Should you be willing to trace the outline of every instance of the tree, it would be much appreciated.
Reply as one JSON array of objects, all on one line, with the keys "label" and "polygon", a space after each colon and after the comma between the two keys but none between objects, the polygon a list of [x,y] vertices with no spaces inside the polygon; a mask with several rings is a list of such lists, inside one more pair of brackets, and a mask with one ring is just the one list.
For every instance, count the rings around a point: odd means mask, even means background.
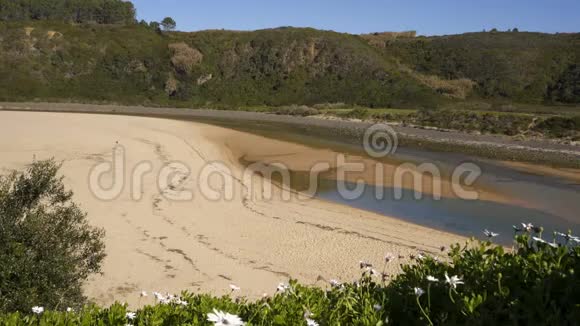
[{"label": "tree", "polygon": [[175,29],[176,27],[176,23],[174,19],[170,17],[165,17],[161,23],[162,26],[165,31],[171,31]]},{"label": "tree", "polygon": [[162,31],[161,30],[161,24],[158,22],[152,21],[149,23],[149,27],[154,30],[158,32]]},{"label": "tree", "polygon": [[0,311],[30,311],[31,306],[40,305],[54,309],[64,309],[68,307],[77,307],[85,302],[81,287],[90,274],[99,272],[101,263],[105,256],[103,239],[104,231],[89,225],[85,214],[72,200],[73,192],[65,190],[62,177],[57,176],[60,165],[51,160],[32,163],[24,172],[15,172],[0,178]]},{"label": "tree", "polygon": [[84,23],[123,24],[128,24],[135,23],[135,9],[133,4],[129,1],[115,0],[0,0],[0,20],[6,21],[37,20],[60,20],[69,22]]}]

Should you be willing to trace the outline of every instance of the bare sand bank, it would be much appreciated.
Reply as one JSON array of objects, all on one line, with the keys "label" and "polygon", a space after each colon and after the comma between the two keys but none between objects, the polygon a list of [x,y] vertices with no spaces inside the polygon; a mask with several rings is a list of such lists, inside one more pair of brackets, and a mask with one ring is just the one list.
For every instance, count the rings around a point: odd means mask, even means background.
[{"label": "bare sand bank", "polygon": [[[12,169],[21,169],[33,159],[55,158],[63,162],[63,172],[67,184],[75,193],[75,199],[87,212],[91,223],[106,230],[107,257],[103,267],[103,274],[92,278],[86,287],[86,294],[98,303],[107,304],[116,300],[136,305],[140,302],[138,295],[141,290],[175,293],[184,290],[224,294],[229,292],[229,283],[242,287],[240,295],[255,297],[274,292],[277,284],[293,277],[309,284],[325,285],[324,280],[337,279],[347,281],[359,276],[358,260],[371,261],[381,272],[384,254],[390,253],[407,257],[420,251],[437,253],[439,248],[464,239],[457,236],[368,212],[313,199],[286,201],[276,194],[270,199],[261,198],[263,189],[244,184],[240,153],[251,154],[250,148],[271,151],[276,154],[275,148],[297,154],[294,164],[298,167],[303,157],[314,157],[305,148],[280,141],[274,143],[265,138],[203,124],[153,118],[59,113],[0,112],[0,166],[3,172]],[[118,198],[107,202],[96,198],[88,185],[90,172],[95,165],[111,160],[117,142],[125,149],[125,163],[128,170],[144,162],[152,163],[153,172],[144,176],[142,187],[138,188],[141,200],[135,200],[130,179]],[[205,197],[200,186],[200,171],[228,169],[236,180],[233,198],[212,199]],[[190,169],[190,174],[162,187],[157,184],[158,171],[171,162],[181,162]],[[193,199],[184,201],[168,200],[165,195],[177,188],[193,192]],[[214,190],[225,189],[218,178],[210,178],[208,184]],[[386,267],[389,273],[398,273],[399,261]],[[112,176],[106,175],[102,180],[104,184],[111,181]],[[253,155],[262,155],[256,149]]]}]

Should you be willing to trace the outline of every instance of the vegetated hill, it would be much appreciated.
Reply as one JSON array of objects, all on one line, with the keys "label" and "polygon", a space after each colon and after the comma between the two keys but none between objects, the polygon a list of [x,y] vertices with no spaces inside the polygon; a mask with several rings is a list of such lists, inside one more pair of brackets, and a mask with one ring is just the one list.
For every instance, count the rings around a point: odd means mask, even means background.
[{"label": "vegetated hill", "polygon": [[[390,106],[433,105],[439,97],[434,91],[417,82],[412,76],[401,70],[391,61],[381,55],[357,36],[310,29],[281,28],[251,32],[208,31],[175,35],[174,40],[178,39],[203,53],[205,59],[188,74],[179,71],[176,75],[185,94],[179,96],[187,99],[192,89],[195,95],[218,102],[247,104],[262,103],[273,105],[292,104],[311,104],[329,102],[355,103],[368,106]],[[191,83],[211,74],[212,79],[200,86]]]},{"label": "vegetated hill", "polygon": [[116,0],[11,0],[0,0],[0,21],[52,20],[57,21],[80,23],[117,24],[127,24],[135,22],[135,7],[130,1]]},{"label": "vegetated hill", "polygon": [[283,28],[245,32],[213,30],[190,33],[162,33],[144,24],[108,25],[87,23],[78,25],[51,21],[0,22],[0,100],[55,100],[96,101],[152,105],[229,107],[240,106],[333,103],[341,102],[371,107],[398,107],[431,108],[466,99],[499,99],[505,102],[553,102],[579,103],[578,35],[555,35],[520,33],[482,33],[436,38],[413,37],[413,33],[385,34],[359,36],[311,29]]},{"label": "vegetated hill", "polygon": [[545,102],[580,103],[580,34],[550,34],[519,32],[487,32],[435,37],[403,37],[393,38],[388,35],[380,40],[381,34],[363,36],[369,43],[378,49],[388,58],[397,58],[402,64],[423,75],[434,75],[443,80],[469,79],[475,83],[475,95],[484,98],[505,99],[518,102],[537,103]]},{"label": "vegetated hill", "polygon": [[166,39],[158,34],[138,25],[115,26],[103,25],[89,25],[75,26],[62,23],[38,22],[0,23],[0,100],[27,100],[31,99],[54,100],[68,99],[72,100],[109,101],[124,103],[139,103],[163,98],[163,87],[169,67],[169,57]]},{"label": "vegetated hill", "polygon": [[125,102],[176,103],[227,105],[257,105],[308,104],[330,102],[355,103],[368,106],[434,106],[441,96],[417,81],[357,36],[306,29],[285,28],[250,32],[212,31],[161,34],[142,25],[111,26],[95,25],[73,25],[45,22],[0,23],[0,99],[65,98]]}]

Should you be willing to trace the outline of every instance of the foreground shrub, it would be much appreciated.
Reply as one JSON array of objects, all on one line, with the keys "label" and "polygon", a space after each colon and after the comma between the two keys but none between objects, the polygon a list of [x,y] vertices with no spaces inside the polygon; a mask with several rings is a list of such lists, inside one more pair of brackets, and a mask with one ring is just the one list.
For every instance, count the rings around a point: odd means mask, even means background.
[{"label": "foreground shrub", "polygon": [[69,306],[81,306],[84,301],[80,287],[90,274],[100,271],[100,264],[104,257],[103,231],[88,225],[86,216],[72,200],[72,192],[65,190],[62,180],[57,175],[60,166],[53,161],[34,162],[25,172],[14,172],[6,176],[0,177],[0,311],[30,311],[31,307],[40,304],[53,309]]},{"label": "foreground shrub", "polygon": [[[580,279],[576,273],[580,265],[580,249],[570,244],[579,240],[564,234],[561,243],[543,241],[540,234],[531,233],[516,237],[516,246],[513,252],[505,252],[503,247],[494,246],[489,242],[462,247],[454,245],[449,254],[452,263],[444,263],[428,257],[416,265],[403,267],[404,273],[393,281],[387,289],[390,304],[386,306],[389,314],[397,323],[423,325],[430,320],[433,324],[490,325],[498,324],[521,325],[574,325],[580,317],[580,309],[578,305],[580,294]],[[424,289],[425,293],[417,297],[411,289],[416,287]],[[461,284],[453,284],[453,276],[457,276]],[[423,316],[420,321],[416,316]]]},{"label": "foreground shrub", "polygon": [[[87,307],[78,312],[63,312],[43,311],[37,307],[34,311],[0,316],[0,324],[15,325],[88,325],[92,324],[111,325],[242,325],[311,325],[571,325],[575,324],[580,317],[578,302],[580,295],[580,281],[576,273],[580,264],[578,243],[580,239],[567,234],[554,234],[554,240],[546,241],[541,238],[542,229],[525,224],[518,232],[513,250],[508,251],[489,242],[471,242],[462,247],[458,245],[452,246],[447,262],[419,253],[413,265],[403,266],[403,273],[387,284],[389,276],[375,270],[371,264],[361,262],[362,278],[356,282],[342,284],[332,280],[326,289],[303,286],[293,281],[288,284],[280,284],[275,295],[251,302],[244,299],[185,293],[180,296],[153,294],[159,303],[133,312],[123,305],[116,304],[108,308]],[[396,264],[394,255],[386,255],[384,264]],[[490,238],[495,235],[488,231]]]}]

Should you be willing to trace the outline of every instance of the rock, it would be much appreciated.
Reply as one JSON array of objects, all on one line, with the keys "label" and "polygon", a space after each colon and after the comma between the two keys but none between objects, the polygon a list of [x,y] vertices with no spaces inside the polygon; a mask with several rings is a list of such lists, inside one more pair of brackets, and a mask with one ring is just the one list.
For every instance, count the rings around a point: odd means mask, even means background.
[{"label": "rock", "polygon": [[209,75],[204,75],[200,76],[197,80],[197,85],[202,85],[206,83],[212,79],[213,78],[213,74],[207,74]]},{"label": "rock", "polygon": [[179,83],[177,79],[172,75],[171,74],[165,84],[165,91],[168,96],[173,96],[177,92]]},{"label": "rock", "polygon": [[35,28],[31,27],[25,27],[24,30],[27,36],[30,37],[32,32],[33,32]]}]

